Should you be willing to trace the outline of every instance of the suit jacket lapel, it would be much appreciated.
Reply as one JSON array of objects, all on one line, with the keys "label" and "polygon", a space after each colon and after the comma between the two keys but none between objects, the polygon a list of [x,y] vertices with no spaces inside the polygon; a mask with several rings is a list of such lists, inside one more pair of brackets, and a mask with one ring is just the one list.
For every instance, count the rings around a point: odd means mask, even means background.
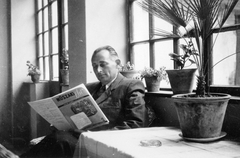
[{"label": "suit jacket lapel", "polygon": [[97,85],[90,88],[92,89],[89,89],[89,93],[90,92],[93,98],[101,87],[102,85],[100,81],[99,83],[95,84]]},{"label": "suit jacket lapel", "polygon": [[122,80],[124,77],[119,73],[117,77],[114,82],[109,86],[111,87],[108,87],[108,88],[96,101],[97,104],[99,104],[106,100],[108,97],[116,88]]}]

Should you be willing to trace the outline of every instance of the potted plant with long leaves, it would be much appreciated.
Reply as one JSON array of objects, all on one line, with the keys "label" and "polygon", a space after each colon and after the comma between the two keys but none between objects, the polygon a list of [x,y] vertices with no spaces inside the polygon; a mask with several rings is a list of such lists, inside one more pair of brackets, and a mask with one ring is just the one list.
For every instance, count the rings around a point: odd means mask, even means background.
[{"label": "potted plant with long leaves", "polygon": [[195,40],[196,44],[193,48],[194,52],[192,55],[198,71],[196,93],[192,94],[182,94],[174,95],[173,98],[178,115],[183,138],[189,138],[200,139],[212,138],[211,140],[220,138],[222,134],[221,130],[226,108],[231,95],[223,94],[213,94],[206,90],[206,77],[210,72],[210,67],[209,60],[204,60],[212,54],[212,49],[209,45],[209,42],[213,33],[213,28],[217,26],[221,30],[224,24],[239,0],[144,0],[138,1],[143,9],[157,17],[162,19],[172,24],[176,30],[172,32],[167,32],[164,30],[154,30],[155,35],[165,36],[185,39],[187,42]]}]

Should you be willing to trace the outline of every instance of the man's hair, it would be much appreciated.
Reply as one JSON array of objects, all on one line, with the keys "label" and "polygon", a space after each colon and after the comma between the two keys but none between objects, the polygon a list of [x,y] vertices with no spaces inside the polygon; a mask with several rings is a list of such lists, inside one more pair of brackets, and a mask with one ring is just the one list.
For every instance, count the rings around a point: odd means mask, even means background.
[{"label": "man's hair", "polygon": [[108,51],[110,55],[112,60],[116,60],[119,59],[118,55],[114,48],[110,46],[107,45],[107,46],[100,47],[96,49],[93,53],[92,58],[99,52],[103,50],[107,50]]}]

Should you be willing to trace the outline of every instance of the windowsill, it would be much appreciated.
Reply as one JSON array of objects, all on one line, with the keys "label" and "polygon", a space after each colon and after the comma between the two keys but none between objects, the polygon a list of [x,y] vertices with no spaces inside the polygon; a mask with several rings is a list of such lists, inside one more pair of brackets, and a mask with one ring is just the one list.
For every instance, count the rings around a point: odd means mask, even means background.
[{"label": "windowsill", "polygon": [[29,81],[30,82],[25,82],[23,83],[31,84],[35,84],[48,83],[50,81],[45,81],[41,80],[39,82],[35,82]]},{"label": "windowsill", "polygon": [[171,98],[173,94],[172,91],[161,90],[157,92],[148,92],[146,91],[145,95],[146,93],[146,97],[147,95],[156,96],[166,97]]},{"label": "windowsill", "polygon": [[[150,95],[153,96],[165,97],[170,98],[173,96],[173,92],[171,91],[163,90],[161,90],[157,92],[147,92],[146,90],[146,96]],[[240,102],[240,96],[231,96],[231,99],[230,100],[234,102]]]}]

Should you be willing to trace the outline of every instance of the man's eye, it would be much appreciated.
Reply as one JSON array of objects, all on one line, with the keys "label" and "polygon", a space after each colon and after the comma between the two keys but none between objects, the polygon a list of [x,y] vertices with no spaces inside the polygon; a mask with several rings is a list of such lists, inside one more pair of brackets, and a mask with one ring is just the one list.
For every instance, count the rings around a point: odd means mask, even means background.
[{"label": "man's eye", "polygon": [[96,65],[92,65],[93,69],[95,69],[99,66]]},{"label": "man's eye", "polygon": [[106,63],[102,63],[101,62],[100,67],[104,67],[108,64]]}]

